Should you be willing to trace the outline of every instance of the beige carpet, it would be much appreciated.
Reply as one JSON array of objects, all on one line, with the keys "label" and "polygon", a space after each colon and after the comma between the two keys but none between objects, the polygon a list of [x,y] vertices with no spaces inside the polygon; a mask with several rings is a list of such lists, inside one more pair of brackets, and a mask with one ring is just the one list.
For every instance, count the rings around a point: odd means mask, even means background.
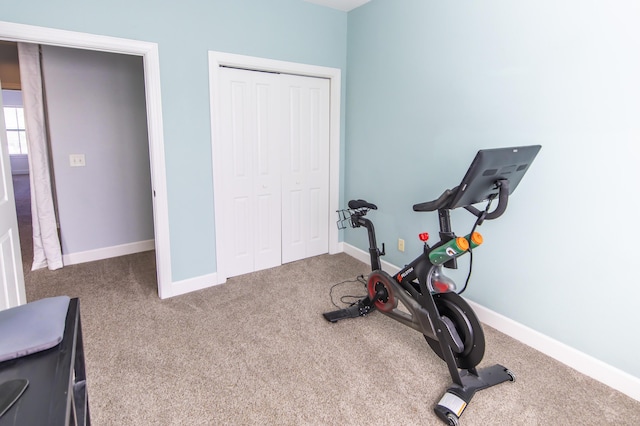
[{"label": "beige carpet", "polygon": [[[376,312],[366,317],[329,324],[320,314],[333,308],[328,294],[332,285],[367,272],[367,266],[346,255],[324,255],[231,279],[226,284],[166,300],[157,297],[153,251],[134,255],[67,267],[57,271],[40,270],[26,273],[27,296],[29,301],[62,294],[80,298],[92,423],[98,425],[442,425],[431,409],[451,382],[445,364],[433,354],[420,334]],[[462,425],[640,425],[640,403],[599,383],[486,326],[487,352],[481,366],[500,363],[517,373],[517,381],[478,392],[460,420]],[[344,294],[363,294],[362,284],[346,283],[334,288],[334,301]]]}]

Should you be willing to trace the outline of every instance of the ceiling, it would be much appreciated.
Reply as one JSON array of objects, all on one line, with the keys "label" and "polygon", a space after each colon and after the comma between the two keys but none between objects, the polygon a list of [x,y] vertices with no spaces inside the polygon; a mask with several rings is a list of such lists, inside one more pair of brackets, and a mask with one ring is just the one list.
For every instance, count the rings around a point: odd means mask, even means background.
[{"label": "ceiling", "polygon": [[347,12],[360,6],[370,1],[371,0],[305,0],[305,1],[328,7],[340,10]]}]

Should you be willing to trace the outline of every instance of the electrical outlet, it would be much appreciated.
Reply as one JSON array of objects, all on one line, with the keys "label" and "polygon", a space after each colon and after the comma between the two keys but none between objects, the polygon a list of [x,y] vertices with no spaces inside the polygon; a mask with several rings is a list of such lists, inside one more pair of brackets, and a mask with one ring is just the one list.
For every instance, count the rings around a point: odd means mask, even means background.
[{"label": "electrical outlet", "polygon": [[398,241],[398,249],[400,252],[404,252],[405,248],[405,243],[404,239],[399,238]]},{"label": "electrical outlet", "polygon": [[70,166],[73,167],[82,167],[86,166],[85,159],[85,155],[83,154],[72,154],[69,156]]}]

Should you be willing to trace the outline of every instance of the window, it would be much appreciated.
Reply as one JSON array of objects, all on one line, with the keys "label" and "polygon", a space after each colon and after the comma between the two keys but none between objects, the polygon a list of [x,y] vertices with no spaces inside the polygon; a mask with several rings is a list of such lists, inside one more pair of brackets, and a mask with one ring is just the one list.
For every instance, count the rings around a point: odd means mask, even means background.
[{"label": "window", "polygon": [[4,114],[7,133],[9,152],[10,155],[23,154],[27,154],[27,145],[25,125],[24,114],[24,109],[21,107],[4,107]]}]

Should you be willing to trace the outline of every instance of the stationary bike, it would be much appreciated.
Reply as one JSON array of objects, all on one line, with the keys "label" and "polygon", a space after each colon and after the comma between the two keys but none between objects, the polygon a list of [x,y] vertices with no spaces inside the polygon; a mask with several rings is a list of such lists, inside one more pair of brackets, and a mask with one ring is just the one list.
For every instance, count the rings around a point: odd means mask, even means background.
[{"label": "stationary bike", "polygon": [[[377,206],[364,200],[350,200],[347,209],[339,210],[338,226],[365,227],[368,233],[371,270],[367,280],[367,295],[347,308],[322,314],[330,322],[362,316],[376,310],[423,334],[429,346],[447,365],[453,383],[434,407],[436,415],[450,425],[458,425],[460,417],[476,392],[501,383],[515,380],[515,375],[507,368],[498,364],[480,369],[476,368],[484,356],[485,342],[482,327],[471,307],[455,290],[455,283],[443,273],[442,268],[457,269],[457,258],[473,250],[482,243],[482,236],[474,230],[485,221],[499,218],[506,210],[509,196],[518,184],[541,148],[536,146],[505,148],[478,151],[461,184],[445,191],[435,200],[413,205],[415,212],[439,212],[439,241],[432,245],[427,244],[428,234],[419,234],[424,246],[421,254],[393,276],[382,270],[380,259],[384,254],[384,243],[381,251],[377,246],[375,229],[372,221],[365,217],[370,210],[377,210]],[[470,233],[464,237],[456,237],[451,228],[450,211],[461,206],[478,218]],[[486,201],[486,206],[482,211],[472,205]],[[490,212],[490,206],[497,201],[497,206]]]}]

